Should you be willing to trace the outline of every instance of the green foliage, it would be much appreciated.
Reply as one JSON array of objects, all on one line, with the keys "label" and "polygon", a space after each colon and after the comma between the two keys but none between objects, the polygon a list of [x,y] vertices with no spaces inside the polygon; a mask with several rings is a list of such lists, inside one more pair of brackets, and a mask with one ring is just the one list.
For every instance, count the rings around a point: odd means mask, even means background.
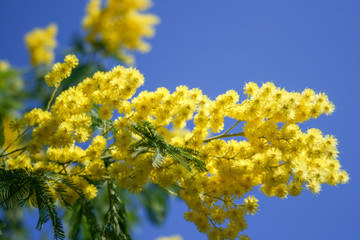
[{"label": "green foliage", "polygon": [[81,227],[86,230],[82,230],[83,239],[90,239],[95,240],[100,239],[100,227],[98,223],[97,217],[94,212],[95,209],[91,201],[81,198],[76,202],[72,208],[72,218],[70,230],[69,239],[76,240],[80,239]]},{"label": "green foliage", "polygon": [[78,240],[81,229],[81,224],[83,213],[82,203],[80,205],[78,200],[77,204],[74,205],[71,219],[72,220],[69,234],[69,238],[74,240]]},{"label": "green foliage", "polygon": [[[56,211],[54,204],[51,193],[47,185],[48,185],[41,177],[38,181],[34,181],[33,185],[31,186],[35,191],[36,200],[39,213],[39,219],[36,228],[41,230],[44,224],[50,219],[53,225],[54,239],[65,239],[65,234],[63,230],[63,226],[61,220]],[[28,195],[31,196],[31,191]]]},{"label": "green foliage", "polygon": [[[131,240],[131,237],[129,233],[128,218],[123,202],[113,182],[109,181],[107,184],[107,194],[109,205],[104,217],[104,222],[101,227],[99,223],[100,222],[99,215],[101,216],[99,206],[96,201],[96,199],[90,201],[84,198],[81,198],[68,210],[72,212],[70,220],[70,229],[68,238],[74,240],[83,239],[95,240],[102,239]],[[102,199],[102,205],[104,205],[104,199]]]},{"label": "green foliage", "polygon": [[30,189],[30,178],[29,173],[24,169],[8,170],[0,169],[0,207],[6,210],[14,206],[19,205],[23,205],[29,198],[25,195],[27,195]]},{"label": "green foliage", "polygon": [[61,91],[67,90],[69,88],[73,86],[75,86],[79,83],[85,78],[87,77],[91,77],[96,71],[105,71],[106,69],[102,65],[95,62],[84,62],[80,60],[79,64],[76,68],[72,70],[72,73],[69,78],[68,77],[65,81],[64,80],[60,86],[61,87]]},{"label": "green foliage", "polygon": [[5,228],[6,226],[4,222],[0,219],[0,237],[2,234],[2,228]]},{"label": "green foliage", "polygon": [[3,119],[2,113],[0,111],[0,148],[3,148],[3,146],[5,142],[4,128]]},{"label": "green foliage", "polygon": [[100,229],[99,225],[97,221],[97,218],[94,212],[94,207],[89,200],[84,199],[82,204],[83,212],[84,210],[84,215],[86,219],[86,222],[89,227],[89,233],[91,233],[92,239],[99,239],[100,237]]},{"label": "green foliage", "polygon": [[204,162],[196,157],[199,157],[199,153],[193,149],[176,146],[166,143],[164,137],[157,133],[155,128],[150,122],[144,121],[139,122],[141,123],[131,123],[131,125],[136,134],[137,134],[142,138],[133,144],[131,152],[133,158],[145,153],[154,153],[152,158],[153,166],[156,167],[160,167],[164,161],[167,155],[181,163],[185,167],[190,171],[192,171],[190,165],[194,166],[197,170],[202,171],[207,171],[206,167]]},{"label": "green foliage", "polygon": [[[101,58],[105,55],[112,58],[121,64],[125,64],[125,65],[129,62],[126,60],[130,57],[125,52],[120,49],[117,51],[113,52],[109,52],[106,47],[103,43],[102,41],[94,41],[91,46],[87,43],[86,39],[85,39],[78,34],[75,34],[72,39],[72,43],[73,49],[69,52],[74,53],[78,55],[83,55],[86,57],[90,56],[91,57],[93,61],[97,58]],[[98,69],[103,70],[99,66],[95,69]]]},{"label": "green foliage", "polygon": [[106,239],[117,240],[119,239],[124,240],[131,240],[131,238],[128,230],[126,213],[124,205],[116,191],[116,187],[114,183],[108,180],[108,187],[109,205],[109,209],[105,216],[106,220],[105,224],[102,231],[102,237]]},{"label": "green foliage", "polygon": [[14,113],[14,112],[22,107],[22,101],[27,94],[23,91],[23,80],[21,76],[21,72],[14,69],[10,68],[6,70],[0,70],[0,111],[5,117]]},{"label": "green foliage", "polygon": [[[40,230],[47,221],[51,220],[53,227],[54,235],[54,239],[64,239],[65,237],[61,221],[56,211],[53,199],[54,197],[50,190],[50,189],[54,183],[50,182],[52,180],[48,178],[42,170],[38,170],[33,172],[23,169],[8,170],[0,169],[0,206],[5,210],[17,205],[23,206],[25,203],[30,202],[30,204],[37,206],[39,213],[39,219],[36,228]],[[63,194],[58,191],[59,196]]]},{"label": "green foliage", "polygon": [[155,224],[159,226],[163,223],[168,212],[168,203],[169,197],[168,193],[157,185],[153,184],[147,184],[146,186],[145,184],[143,191],[139,193],[137,197],[143,206],[145,207],[147,215],[150,221]]}]

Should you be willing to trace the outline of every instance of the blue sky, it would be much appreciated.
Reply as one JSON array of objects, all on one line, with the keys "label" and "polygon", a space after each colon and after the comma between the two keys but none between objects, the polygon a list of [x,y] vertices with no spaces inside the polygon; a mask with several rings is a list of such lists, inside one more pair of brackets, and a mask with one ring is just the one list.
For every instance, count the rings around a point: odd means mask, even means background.
[{"label": "blue sky", "polygon": [[[289,91],[301,91],[306,87],[327,93],[336,106],[334,115],[321,117],[302,126],[304,129],[312,127],[320,128],[325,134],[333,134],[339,139],[340,161],[344,169],[349,172],[351,179],[348,184],[335,187],[324,186],[320,195],[315,196],[305,191],[300,197],[284,199],[270,198],[257,194],[260,200],[260,214],[247,217],[249,226],[246,232],[254,239],[293,239],[325,239],[329,240],[348,239],[357,239],[360,235],[359,221],[360,209],[360,162],[358,153],[360,132],[359,124],[360,56],[360,0],[304,0],[300,1],[278,0],[196,0],[157,0],[151,11],[162,18],[155,37],[150,41],[153,48],[149,54],[136,54],[137,67],[144,75],[147,80],[143,89],[153,90],[162,86],[174,90],[176,86],[183,85],[200,88],[212,98],[230,89],[234,89],[241,92],[245,82],[252,81],[259,83],[272,81],[278,86],[284,87]],[[60,52],[66,48],[73,33],[80,30],[80,22],[84,12],[85,0],[73,1],[69,0],[57,1],[39,0],[35,1],[0,0],[0,59],[6,59],[12,64],[19,67],[28,66],[28,57],[23,42],[23,35],[34,27],[43,27],[52,22],[56,22],[59,26],[58,40],[60,45]],[[136,239],[150,240],[161,235],[181,234],[185,239],[207,239],[204,235],[198,233],[192,223],[186,223],[181,214],[187,209],[181,201],[173,200],[171,204],[171,211],[169,219],[163,228],[156,228],[146,224],[140,228]]]}]

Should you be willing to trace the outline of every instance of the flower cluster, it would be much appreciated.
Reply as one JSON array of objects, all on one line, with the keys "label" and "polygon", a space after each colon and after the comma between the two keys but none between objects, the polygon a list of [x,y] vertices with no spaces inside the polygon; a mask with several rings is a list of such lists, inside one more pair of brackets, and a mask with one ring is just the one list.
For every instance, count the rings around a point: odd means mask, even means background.
[{"label": "flower cluster", "polygon": [[[333,112],[334,107],[325,94],[306,89],[301,93],[289,92],[276,86],[272,83],[266,83],[261,86],[251,82],[245,85],[244,92],[247,96],[241,103],[238,92],[231,90],[213,100],[203,94],[200,89],[189,89],[185,86],[180,86],[172,93],[165,88],[159,88],[153,92],[143,91],[133,98],[136,91],[144,82],[144,76],[136,69],[118,66],[107,72],[97,72],[90,78],[86,78],[76,86],[62,92],[57,98],[49,111],[35,109],[24,115],[23,121],[29,128],[33,128],[32,138],[26,147],[26,151],[18,156],[7,160],[7,168],[41,168],[68,176],[82,191],[85,197],[90,199],[97,196],[97,188],[93,183],[107,179],[113,179],[119,188],[124,188],[133,193],[139,192],[147,182],[154,183],[183,199],[189,207],[189,211],[184,214],[185,219],[194,223],[200,232],[206,233],[209,239],[235,239],[247,226],[245,216],[255,214],[258,210],[258,199],[248,194],[257,186],[261,186],[261,191],[268,196],[275,196],[282,198],[299,195],[304,187],[315,193],[319,193],[322,184],[335,185],[348,182],[349,177],[338,162],[337,140],[331,135],[323,135],[319,129],[300,130],[299,123]],[[153,165],[153,151],[142,154],[130,154],[133,143],[140,140],[140,136],[133,131],[132,123],[149,122],[169,145],[189,148],[199,152],[200,160],[204,162],[208,171],[202,172],[195,169],[189,171],[175,159],[167,155],[159,168]],[[52,79],[61,79],[70,72],[52,71]],[[233,119],[235,123],[230,129],[223,132],[225,118]],[[68,189],[68,194],[73,202],[79,197],[78,192]],[[66,57],[65,63],[76,62],[74,57]],[[242,124],[242,131],[234,133],[230,132],[239,129]],[[185,129],[187,123],[193,119],[193,123]],[[209,136],[211,131],[219,135]],[[98,117],[99,123],[95,121],[94,114]],[[243,234],[240,239],[249,239]]]},{"label": "flower cluster", "polygon": [[142,40],[144,37],[148,38],[154,36],[154,25],[158,23],[159,19],[155,15],[142,13],[141,11],[147,10],[151,5],[151,0],[108,0],[103,8],[101,0],[90,0],[87,10],[87,14],[84,18],[83,22],[83,26],[87,33],[87,39],[95,48],[99,43],[104,46],[108,53],[114,54],[122,52],[124,50],[138,50],[142,52],[149,51],[150,45]]},{"label": "flower cluster", "polygon": [[25,42],[30,54],[31,62],[33,66],[38,66],[42,64],[48,65],[48,66],[52,64],[54,59],[54,48],[56,47],[57,43],[55,38],[57,33],[57,24],[51,24],[44,29],[37,28],[25,35]]},{"label": "flower cluster", "polygon": [[54,86],[57,87],[60,85],[61,81],[70,76],[72,72],[72,68],[73,69],[80,63],[75,55],[67,55],[64,60],[66,62],[62,63],[57,63],[53,65],[52,70],[51,72],[45,75],[45,80],[46,84],[50,87]]}]

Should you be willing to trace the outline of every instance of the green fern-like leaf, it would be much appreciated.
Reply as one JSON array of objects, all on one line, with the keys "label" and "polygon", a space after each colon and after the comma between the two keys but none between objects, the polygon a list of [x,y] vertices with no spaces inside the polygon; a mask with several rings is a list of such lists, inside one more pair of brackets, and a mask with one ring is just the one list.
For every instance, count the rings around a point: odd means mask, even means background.
[{"label": "green fern-like leaf", "polygon": [[26,169],[18,169],[10,170],[0,169],[0,206],[5,210],[17,205],[23,206],[29,199],[34,199],[36,201],[32,203],[37,206],[39,213],[38,223],[36,228],[40,230],[46,222],[50,220],[52,223],[54,235],[54,239],[64,239],[65,237],[61,220],[56,211],[53,199],[55,199],[50,190],[51,184],[45,176],[42,169],[32,172]]},{"label": "green fern-like leaf", "polygon": [[166,154],[164,150],[159,148],[159,147],[155,149],[155,152],[152,158],[152,162],[154,167],[160,167],[164,161],[166,156]]},{"label": "green fern-like leaf", "polygon": [[89,230],[91,234],[91,236],[93,240],[97,240],[101,239],[100,234],[100,226],[99,226],[97,218],[94,212],[94,207],[90,201],[85,199],[84,199],[82,203],[82,207],[84,216],[85,216],[87,225],[89,226]]},{"label": "green fern-like leaf", "polygon": [[181,158],[187,162],[191,163],[194,167],[201,171],[207,171],[206,166],[205,168],[205,163],[197,158],[198,156],[199,158],[199,152],[192,149],[169,145],[169,150],[174,156],[176,155]]},{"label": "green fern-like leaf", "polygon": [[[69,234],[69,239],[75,240],[82,239],[86,239],[99,240],[101,239],[100,232],[100,228],[98,223],[97,218],[94,212],[94,207],[90,201],[84,198],[81,198],[73,205],[72,210],[73,211],[70,231]],[[82,237],[80,234],[83,228]]]},{"label": "green fern-like leaf", "polygon": [[14,206],[19,205],[23,206],[24,202],[25,197],[26,198],[30,188],[31,180],[26,169],[6,170],[0,169],[0,207],[6,210]]},{"label": "green fern-like leaf", "polygon": [[136,142],[132,144],[132,149],[128,152],[132,153],[133,158],[145,153],[153,153],[152,162],[154,167],[161,167],[166,157],[169,156],[177,161],[190,171],[191,171],[191,166],[195,167],[198,171],[207,171],[206,167],[204,162],[198,159],[199,153],[192,149],[188,148],[184,148],[166,143],[165,139],[161,135],[157,133],[155,128],[150,124],[152,123],[146,121],[142,121],[139,123],[131,123],[132,128],[136,134],[142,138]]},{"label": "green fern-like leaf", "polygon": [[74,204],[74,205],[72,209],[73,212],[72,217],[71,227],[69,233],[69,238],[72,240],[78,240],[80,235],[81,225],[83,214],[83,210],[81,202],[81,199]]},{"label": "green fern-like leaf", "polygon": [[39,213],[39,218],[38,223],[36,227],[37,229],[41,230],[44,224],[49,220],[51,220],[53,228],[54,235],[54,239],[65,239],[65,234],[63,230],[62,222],[57,213],[56,210],[53,199],[54,197],[50,191],[48,183],[40,177],[36,180],[33,180],[33,185],[35,189],[35,193],[37,205]]},{"label": "green fern-like leaf", "polygon": [[133,158],[135,158],[144,153],[148,152],[150,150],[146,147],[136,147],[133,151],[132,155],[130,156]]},{"label": "green fern-like leaf", "polygon": [[108,186],[109,200],[110,204],[109,209],[105,216],[106,220],[103,228],[102,235],[103,239],[120,240],[132,240],[128,230],[126,213],[124,205],[119,196],[115,190],[115,184],[109,181]]},{"label": "green fern-like leaf", "polygon": [[72,207],[72,203],[68,202],[69,196],[67,196],[67,189],[69,188],[76,192],[80,197],[80,198],[84,199],[85,198],[83,193],[81,189],[69,178],[67,176],[61,175],[55,172],[44,172],[43,174],[43,178],[48,182],[57,183],[55,184],[51,184],[50,187],[54,189],[56,192],[58,197],[62,202],[65,206],[69,208]]}]

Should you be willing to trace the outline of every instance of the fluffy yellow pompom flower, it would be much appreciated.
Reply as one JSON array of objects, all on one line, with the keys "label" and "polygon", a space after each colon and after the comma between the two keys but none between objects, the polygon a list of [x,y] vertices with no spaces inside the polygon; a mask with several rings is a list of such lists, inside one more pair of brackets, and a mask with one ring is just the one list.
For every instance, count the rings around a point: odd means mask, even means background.
[{"label": "fluffy yellow pompom flower", "polygon": [[72,69],[76,67],[79,63],[78,58],[74,55],[67,55],[64,60],[66,62],[62,63],[57,63],[52,67],[52,71],[49,73],[45,75],[45,80],[46,84],[50,87],[54,86],[57,87],[59,86],[62,80],[70,76],[72,72]]},{"label": "fluffy yellow pompom flower", "polygon": [[58,43],[55,38],[57,33],[57,24],[51,24],[44,29],[37,28],[25,35],[25,42],[30,54],[30,57],[32,65],[37,66],[43,64],[47,65],[51,65],[54,59],[54,49]]},{"label": "fluffy yellow pompom flower", "polygon": [[99,45],[99,43],[105,47],[108,53],[113,54],[120,54],[124,55],[123,50],[138,50],[142,52],[146,52],[150,50],[150,45],[142,40],[145,38],[153,37],[155,31],[154,27],[160,20],[154,15],[141,13],[141,11],[147,10],[151,5],[151,0],[111,0],[107,1],[104,7],[101,7],[103,1],[99,0],[90,0],[87,10],[87,14],[84,18],[83,22],[83,26],[87,33],[87,39],[94,47]]},{"label": "fluffy yellow pompom flower", "polygon": [[51,117],[51,114],[48,112],[41,109],[36,108],[25,114],[24,115],[24,119],[26,124],[33,126],[37,124],[39,124],[47,120]]},{"label": "fluffy yellow pompom flower", "polygon": [[249,214],[254,215],[258,210],[259,205],[258,203],[258,199],[257,199],[253,196],[248,196],[248,197],[244,199],[244,204],[242,206],[246,211]]}]

